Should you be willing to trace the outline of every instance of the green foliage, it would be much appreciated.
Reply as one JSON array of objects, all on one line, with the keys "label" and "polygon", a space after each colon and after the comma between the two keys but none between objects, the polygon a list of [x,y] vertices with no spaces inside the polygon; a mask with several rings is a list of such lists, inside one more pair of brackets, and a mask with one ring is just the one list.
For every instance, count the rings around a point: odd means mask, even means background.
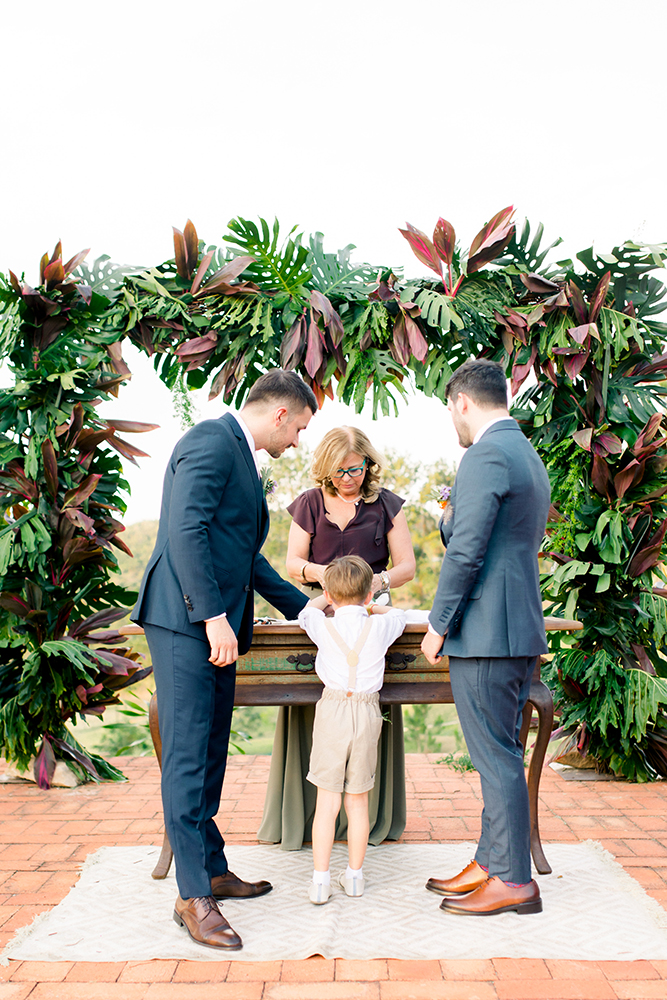
[{"label": "green foliage", "polygon": [[[42,258],[38,288],[0,275],[0,355],[15,381],[0,393],[0,489],[6,521],[0,532],[0,739],[5,755],[24,763],[40,744],[57,747],[67,739],[66,723],[119,702],[119,691],[146,673],[110,625],[123,615],[135,595],[115,582],[127,488],[121,465],[144,454],[119,435],[153,426],[98,418],[96,404],[116,393],[129,372],[121,353],[126,337],[153,358],[156,371],[180,403],[184,424],[190,420],[187,391],[210,383],[210,394],[239,405],[262,372],[278,365],[298,370],[321,401],[335,395],[359,411],[370,401],[374,415],[393,413],[409,385],[444,400],[450,374],[469,357],[493,357],[505,365],[515,398],[513,413],[547,464],[553,492],[552,518],[545,543],[544,597],[547,611],[582,620],[583,632],[550,636],[555,666],[550,678],[564,719],[612,770],[642,778],[667,773],[665,698],[667,621],[662,556],[667,528],[667,436],[663,415],[667,375],[666,324],[659,320],[667,291],[654,272],[665,266],[667,247],[625,242],[604,255],[585,249],[572,260],[550,261],[541,226],[514,231],[511,208],[500,212],[476,235],[467,257],[456,245],[453,226],[441,218],[431,240],[411,226],[403,233],[432,276],[407,282],[391,268],[351,264],[351,245],[335,254],[325,251],[321,233],[306,240],[294,227],[281,236],[279,224],[234,219],[218,247],[203,247],[191,222],[174,234],[174,258],[152,268],[119,268],[102,256],[87,270],[81,253],[64,264],[61,246]],[[418,552],[418,579],[400,594],[410,605],[429,605],[441,556],[434,509],[412,491],[406,511]],[[399,493],[434,474],[445,485],[445,470],[422,470],[406,461],[386,473]],[[289,526],[288,514],[276,514],[270,546],[280,546]],[[297,477],[276,496],[299,493]]]}]

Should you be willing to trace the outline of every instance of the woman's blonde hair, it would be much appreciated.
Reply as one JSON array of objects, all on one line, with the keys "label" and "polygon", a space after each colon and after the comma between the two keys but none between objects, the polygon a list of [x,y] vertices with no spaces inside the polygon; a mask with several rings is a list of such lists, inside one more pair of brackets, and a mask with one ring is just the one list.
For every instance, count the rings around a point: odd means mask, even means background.
[{"label": "woman's blonde hair", "polygon": [[316,483],[331,495],[336,495],[336,488],[333,483],[332,476],[341,466],[350,451],[360,455],[366,460],[365,473],[360,492],[365,502],[373,502],[380,493],[379,479],[384,463],[381,455],[373,446],[364,432],[357,428],[348,426],[342,426],[328,431],[314,451],[311,474]]}]

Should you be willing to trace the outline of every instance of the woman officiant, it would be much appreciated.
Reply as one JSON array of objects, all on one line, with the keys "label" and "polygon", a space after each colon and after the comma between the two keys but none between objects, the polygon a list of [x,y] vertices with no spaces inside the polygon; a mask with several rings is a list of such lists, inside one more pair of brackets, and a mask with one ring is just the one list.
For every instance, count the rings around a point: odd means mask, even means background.
[{"label": "woman officiant", "polygon": [[[330,561],[344,555],[359,555],[372,566],[374,598],[382,603],[391,603],[390,591],[414,579],[415,558],[401,498],[380,486],[382,459],[365,434],[355,427],[342,427],[329,430],[314,452],[312,470],[315,487],[304,492],[287,508],[293,519],[290,530],[286,564],[289,575],[312,597],[321,593],[324,570]],[[262,842],[279,843],[284,850],[299,850],[304,840],[310,841],[317,789],[307,781],[315,705],[279,709],[263,818],[258,837]],[[398,839],[404,830],[406,816],[402,708],[397,705],[388,707],[380,739],[376,782],[369,799],[371,845],[387,839]],[[346,838],[347,818],[341,809],[335,835],[337,840]]]}]

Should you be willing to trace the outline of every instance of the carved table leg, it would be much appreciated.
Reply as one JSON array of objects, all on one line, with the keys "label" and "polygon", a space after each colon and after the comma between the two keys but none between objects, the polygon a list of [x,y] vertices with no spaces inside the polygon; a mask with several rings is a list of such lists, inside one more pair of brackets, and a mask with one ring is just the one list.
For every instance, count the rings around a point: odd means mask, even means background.
[{"label": "carved table leg", "polygon": [[[149,727],[158,762],[161,767],[162,743],[159,728],[157,697],[154,692],[149,703]],[[165,830],[160,857],[152,873],[152,878],[158,880],[165,879],[169,871],[173,858],[173,854],[166,830]]]},{"label": "carved table leg", "polygon": [[538,717],[538,726],[536,740],[529,767],[527,779],[529,795],[531,826],[531,851],[537,872],[541,874],[549,874],[552,870],[544,854],[540,839],[538,817],[539,793],[539,785],[547,747],[551,736],[553,721],[553,700],[550,690],[540,679],[540,658],[537,656],[527,704],[524,709],[520,738],[525,750],[532,710],[536,710]]}]

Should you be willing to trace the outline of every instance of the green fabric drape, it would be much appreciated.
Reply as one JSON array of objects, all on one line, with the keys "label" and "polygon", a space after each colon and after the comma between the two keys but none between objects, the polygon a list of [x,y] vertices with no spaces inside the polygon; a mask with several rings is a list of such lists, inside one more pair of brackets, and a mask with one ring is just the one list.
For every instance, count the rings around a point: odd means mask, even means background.
[{"label": "green fabric drape", "polygon": [[[280,707],[276,728],[262,822],[257,837],[264,843],[279,843],[283,850],[299,850],[305,842],[310,842],[317,790],[306,778],[309,765],[315,705]],[[370,844],[376,845],[387,839],[396,840],[401,836],[406,824],[405,772],[402,705],[383,706],[384,721],[378,747],[378,760],[375,785],[369,794]],[[337,820],[335,840],[346,840],[347,819],[343,806]]]}]

